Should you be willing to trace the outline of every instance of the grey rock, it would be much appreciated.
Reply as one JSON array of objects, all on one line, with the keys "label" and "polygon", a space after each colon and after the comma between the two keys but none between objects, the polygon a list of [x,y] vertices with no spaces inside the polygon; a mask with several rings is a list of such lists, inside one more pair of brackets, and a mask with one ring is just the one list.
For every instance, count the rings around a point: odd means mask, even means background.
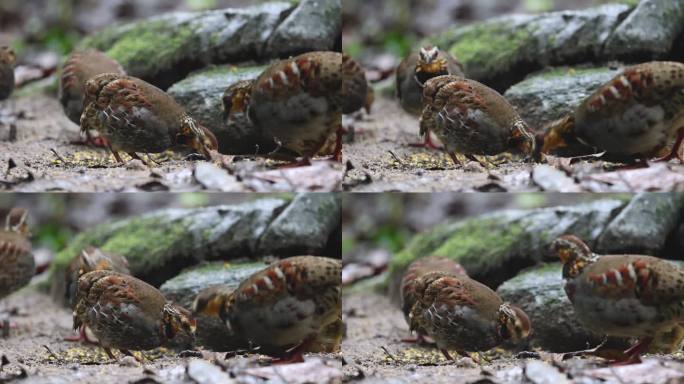
[{"label": "grey rock", "polygon": [[285,200],[273,198],[265,198],[242,204],[215,206],[191,209],[166,209],[139,216],[100,225],[83,232],[74,238],[67,247],[56,256],[52,268],[53,294],[57,298],[64,297],[63,282],[64,270],[73,256],[86,246],[91,245],[106,251],[119,253],[128,259],[131,273],[153,285],[158,286],[185,268],[206,260],[228,260],[259,255],[257,248],[259,240],[271,222],[289,204]]},{"label": "grey rock", "polygon": [[[167,299],[178,303],[184,307],[190,309],[198,293],[207,288],[218,285],[226,286],[234,289],[244,280],[256,272],[266,267],[265,263],[244,263],[228,264],[221,262],[216,262],[190,269],[165,282],[160,289]],[[230,335],[227,331],[226,325],[217,317],[200,315],[196,317],[197,323],[196,342],[202,346],[216,350],[233,350],[239,348],[245,348],[248,344],[238,335]]]},{"label": "grey rock", "polygon": [[492,287],[496,287],[524,268],[534,265],[542,261],[556,261],[556,256],[549,251],[550,243],[559,236],[566,234],[574,234],[588,241],[591,247],[607,226],[627,203],[619,200],[607,199],[573,206],[561,206],[528,210],[503,210],[459,221],[439,225],[430,230],[415,236],[407,246],[392,259],[390,266],[390,297],[398,303],[401,276],[409,264],[417,258],[429,255],[448,256],[462,264],[470,276]]},{"label": "grey rock", "polygon": [[630,202],[608,226],[598,240],[597,249],[604,253],[630,253],[654,255],[660,255],[668,237],[676,228],[679,221],[684,204],[684,194],[676,193],[641,193],[633,198]]},{"label": "grey rock", "polygon": [[284,57],[314,50],[333,50],[340,45],[342,24],[341,11],[341,0],[302,0],[299,5],[277,28],[265,46],[265,51],[280,57]]},{"label": "grey rock", "polygon": [[322,253],[335,230],[339,228],[341,220],[341,198],[339,194],[323,194],[313,193],[311,194],[298,194],[292,202],[270,225],[266,230],[259,245],[260,252],[264,254],[285,254],[289,255],[308,254],[316,255]]},{"label": "grey rock", "polygon": [[[274,44],[278,40],[275,35],[296,39],[296,49],[306,51],[335,46],[336,40],[330,38],[329,33],[320,33],[335,28],[335,23],[341,23],[339,7],[335,16],[335,7],[322,7],[325,17],[315,17],[315,9],[307,11],[316,2],[304,1],[298,6],[285,2],[270,2],[249,7],[200,12],[179,12],[151,18],[119,26],[110,27],[84,40],[80,46],[96,48],[105,51],[107,55],[119,61],[130,75],[141,78],[165,89],[182,79],[190,72],[210,65],[251,61],[264,61],[277,58],[290,48],[285,47],[279,50],[266,49],[268,43]],[[281,24],[290,16],[295,21],[303,22],[296,14],[306,15],[311,11],[311,19],[306,22],[306,32],[291,22],[285,26]],[[291,34],[289,28],[296,29]]]},{"label": "grey rock", "polygon": [[603,67],[593,68],[578,68],[561,67],[531,75],[523,81],[512,86],[504,93],[504,97],[511,103],[527,123],[538,131],[545,125],[570,113],[587,97],[599,87],[617,74],[620,70]]},{"label": "grey rock", "polygon": [[622,57],[626,58],[643,57],[653,59],[666,57],[669,53],[675,40],[684,29],[684,3],[680,1],[666,0],[641,0],[635,9],[619,25],[607,41],[604,52],[605,57]]},{"label": "grey rock", "polygon": [[552,263],[525,271],[504,283],[497,289],[497,293],[504,299],[522,308],[530,318],[534,330],[530,340],[532,346],[538,346],[545,350],[553,352],[564,352],[583,349],[601,343],[602,337],[594,334],[580,323],[574,312],[573,307],[565,293],[560,263]]},{"label": "grey rock", "polygon": [[185,371],[187,377],[191,382],[201,384],[228,384],[237,383],[238,381],[232,378],[229,373],[223,371],[223,369],[216,364],[210,362],[202,359],[193,359],[188,362]]},{"label": "grey rock", "polygon": [[245,155],[257,153],[257,146],[260,153],[267,152],[275,148],[272,138],[268,140],[259,136],[255,129],[251,135],[243,135],[238,131],[223,123],[223,112],[222,97],[225,90],[231,85],[239,81],[254,79],[259,76],[265,67],[260,65],[253,67],[216,67],[196,72],[169,88],[168,93],[185,108],[187,112],[215,134],[219,143],[219,152],[234,155]]},{"label": "grey rock", "polygon": [[485,83],[500,91],[521,80],[527,74],[548,65],[579,63],[590,61],[601,58],[604,44],[619,23],[632,8],[625,5],[606,5],[584,10],[554,12],[537,15],[509,15],[470,25],[451,29],[429,39],[433,43],[455,55],[464,65],[465,72],[468,77]]}]

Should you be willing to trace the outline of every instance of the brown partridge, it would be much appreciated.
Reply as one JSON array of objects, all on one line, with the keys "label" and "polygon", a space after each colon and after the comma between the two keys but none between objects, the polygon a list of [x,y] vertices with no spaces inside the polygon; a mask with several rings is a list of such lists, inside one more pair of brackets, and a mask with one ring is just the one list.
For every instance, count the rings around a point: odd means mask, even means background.
[{"label": "brown partridge", "polygon": [[[411,325],[410,317],[410,313],[416,301],[417,296],[416,287],[418,279],[427,273],[440,271],[455,275],[467,275],[466,271],[460,264],[449,258],[440,256],[428,256],[417,259],[408,266],[402,278],[400,287],[402,311],[403,311],[407,324]],[[426,334],[423,329],[415,329],[417,336],[417,341],[421,341]],[[411,338],[404,341],[413,341]]]},{"label": "brown partridge", "polygon": [[569,115],[552,123],[538,139],[540,152],[548,154],[561,147],[572,145],[578,142],[593,147],[600,152],[604,152],[607,158],[622,161],[652,158],[662,153],[674,139],[675,143],[668,155],[660,160],[669,160],[675,157],[684,162],[679,152],[684,138],[684,64],[676,62],[648,62],[627,68],[588,97]]},{"label": "brown partridge", "polygon": [[343,100],[342,109],[342,113],[349,114],[363,108],[369,113],[374,99],[374,95],[372,89],[366,79],[365,72],[359,63],[348,55],[343,53],[342,58],[342,96]]},{"label": "brown partridge", "polygon": [[210,151],[219,148],[215,136],[186,113],[184,109],[167,93],[140,79],[115,73],[105,73],[97,76],[87,82],[84,112],[81,117],[81,130],[97,129],[106,140],[117,161],[123,162],[118,152],[123,151],[129,154],[132,158],[139,159],[137,152],[148,153],[159,153],[178,145],[188,146],[210,159]]},{"label": "brown partridge", "polygon": [[14,88],[15,82],[14,74],[15,54],[13,50],[3,45],[0,49],[0,100],[5,100],[10,96]]},{"label": "brown partridge", "polygon": [[85,91],[85,86],[88,80],[102,73],[113,73],[125,75],[125,71],[118,62],[110,58],[103,53],[93,49],[73,52],[66,60],[62,69],[59,87],[59,99],[65,113],[72,122],[79,124],[84,105]]},{"label": "brown partridge", "polygon": [[[638,362],[640,354],[647,350],[654,338],[660,342],[667,333],[681,334],[681,326],[684,321],[684,270],[669,262],[655,257],[640,255],[597,255],[580,239],[569,234],[555,239],[551,247],[563,264],[564,288],[578,318],[586,327],[594,332],[612,336],[636,338],[640,340],[625,352],[627,363]],[[681,346],[681,335],[678,341],[671,344]]]},{"label": "brown partridge", "polygon": [[[126,274],[130,274],[127,258],[117,254],[103,251],[95,247],[89,246],[83,250],[78,256],[72,259],[65,272],[65,281],[67,301],[73,309],[76,305],[76,299],[79,278],[86,273],[97,270],[109,270]],[[85,328],[82,326],[78,337],[69,337],[64,340],[70,341],[89,341]]]},{"label": "brown partridge", "polygon": [[447,349],[454,349],[461,353],[489,350],[507,340],[516,342],[527,337],[531,330],[531,326],[528,316],[519,308],[503,302],[497,294],[486,286],[463,275],[455,275],[443,272],[430,272],[417,279],[415,285],[415,303],[409,314],[410,326],[411,330],[424,330],[429,337],[435,340],[437,346],[448,360],[452,360]]},{"label": "brown partridge", "polygon": [[35,272],[35,263],[29,238],[30,234],[26,220],[29,212],[22,208],[12,208],[6,217],[4,227],[0,232],[0,299],[1,299],[28,284]]},{"label": "brown partridge", "polygon": [[229,332],[242,335],[254,345],[259,346],[267,353],[278,354],[289,351],[289,360],[301,360],[301,353],[305,351],[325,349],[334,350],[340,347],[334,343],[341,338],[342,327],[340,323],[341,309],[340,287],[341,283],[341,261],[329,258],[310,256],[299,256],[283,259],[256,273],[241,283],[234,291],[217,289],[205,291],[195,299],[194,312],[210,315],[217,315],[225,322]]},{"label": "brown partridge", "polygon": [[421,130],[435,132],[443,143],[446,151],[458,165],[455,153],[463,154],[469,157],[473,155],[494,155],[509,151],[532,155],[534,151],[535,140],[528,127],[509,103],[496,91],[476,81],[453,76],[440,76],[428,80],[424,88],[424,107],[421,119]]},{"label": "brown partridge", "polygon": [[[342,53],[335,52],[319,51],[306,53],[289,59],[279,61],[271,65],[255,80],[250,98],[249,117],[259,130],[262,136],[271,138],[279,147],[276,154],[293,158],[299,156],[304,157],[300,164],[309,164],[309,158],[315,155],[325,143],[329,136],[335,134],[341,126],[342,102],[341,90],[342,86],[341,64],[342,66]],[[341,136],[335,152],[337,157],[341,150]]]},{"label": "brown partridge", "polygon": [[73,329],[79,329],[82,325],[90,328],[108,355],[113,358],[111,349],[115,348],[130,356],[130,350],[147,350],[156,348],[179,335],[194,341],[195,323],[189,311],[166,300],[159,290],[137,278],[109,270],[96,270],[85,274],[79,278],[76,305],[73,318]]},{"label": "brown partridge", "polygon": [[[421,48],[418,53],[412,53],[401,61],[396,70],[396,94],[403,109],[415,116],[420,116],[423,110],[423,88],[428,80],[435,77],[445,75],[452,75],[460,77],[465,77],[460,63],[450,54],[440,50],[436,47],[428,45]],[[420,134],[426,138],[423,144],[411,144],[414,146],[424,146],[430,148],[438,148],[431,140],[430,131],[424,131],[421,127]]]}]

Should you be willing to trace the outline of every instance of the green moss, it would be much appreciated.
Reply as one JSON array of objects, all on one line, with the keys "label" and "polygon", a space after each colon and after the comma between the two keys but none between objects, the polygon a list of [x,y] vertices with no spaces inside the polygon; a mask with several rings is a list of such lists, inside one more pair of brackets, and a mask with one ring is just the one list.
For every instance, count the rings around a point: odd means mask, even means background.
[{"label": "green moss", "polygon": [[501,255],[509,254],[522,237],[526,235],[524,228],[519,224],[502,225],[498,220],[488,219],[474,219],[466,222],[458,231],[454,232],[444,244],[432,253],[436,255],[445,256],[458,261],[465,266],[472,265],[480,265],[483,270],[488,270],[492,267],[502,265]]},{"label": "green moss", "polygon": [[173,249],[175,243],[185,238],[186,226],[182,220],[162,223],[157,217],[151,218],[142,217],[129,220],[125,226],[121,226],[116,232],[101,245],[102,250],[114,252],[127,256],[132,267],[137,270],[147,270],[153,265],[160,265],[156,260]]},{"label": "green moss", "polygon": [[177,28],[170,27],[166,22],[160,21],[148,23],[141,23],[120,38],[112,47],[107,50],[107,54],[118,61],[126,68],[147,65],[151,62],[160,67],[168,66],[174,62],[175,57],[182,54],[183,47],[187,47],[194,38],[194,34],[188,25],[183,25]]},{"label": "green moss", "polygon": [[122,27],[120,26],[108,28],[100,32],[97,36],[85,39],[80,46],[91,47],[106,51],[107,55],[118,61],[130,72],[148,72],[139,69],[152,67],[167,68],[175,64],[178,56],[189,56],[187,51],[200,44],[196,41],[199,37],[193,31],[189,22],[178,24],[176,20],[159,20],[139,22]]},{"label": "green moss", "polygon": [[166,222],[161,222],[159,217],[141,217],[127,220],[125,226],[118,222],[100,225],[75,237],[68,246],[57,254],[52,265],[52,272],[63,270],[73,257],[77,255],[81,250],[90,245],[97,246],[104,250],[121,254],[127,257],[133,270],[146,270],[153,264],[160,264],[154,260],[164,255],[169,249],[173,249],[177,242],[188,238],[183,234],[187,233],[186,226],[182,220]]},{"label": "green moss", "polygon": [[448,225],[443,225],[432,228],[430,231],[416,236],[411,240],[404,250],[396,254],[391,267],[393,271],[397,269],[402,270],[418,257],[426,256],[430,254],[438,247],[445,242],[448,237],[453,233],[454,229],[453,223]]},{"label": "green moss", "polygon": [[478,68],[482,71],[494,65],[499,66],[501,62],[511,62],[520,55],[521,49],[532,39],[528,30],[521,26],[512,28],[508,23],[500,22],[489,22],[467,27],[458,33],[458,37],[455,43],[449,48],[449,52],[455,56],[468,68]]}]

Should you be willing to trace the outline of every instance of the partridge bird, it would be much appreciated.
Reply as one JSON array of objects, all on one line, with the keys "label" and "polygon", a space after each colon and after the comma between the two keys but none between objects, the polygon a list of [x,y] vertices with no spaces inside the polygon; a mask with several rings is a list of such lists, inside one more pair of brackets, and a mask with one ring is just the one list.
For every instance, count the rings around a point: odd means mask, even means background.
[{"label": "partridge bird", "polygon": [[[74,309],[76,305],[76,299],[79,278],[86,273],[97,270],[109,270],[125,274],[130,274],[127,259],[119,254],[105,252],[95,247],[89,246],[83,250],[78,256],[73,258],[65,271],[66,291],[67,300]],[[85,327],[81,327],[79,336],[66,338],[67,341],[89,341]]]},{"label": "partridge bird", "polygon": [[115,348],[130,356],[130,350],[149,350],[160,346],[177,336],[182,335],[190,340],[194,339],[195,323],[189,311],[175,304],[166,301],[165,297],[154,287],[134,277],[109,270],[96,270],[85,274],[79,278],[76,305],[73,318],[73,329],[78,329],[84,325],[91,329],[108,355],[113,358],[111,348]]},{"label": "partridge bird", "polygon": [[[330,135],[335,134],[341,126],[342,102],[342,77],[341,73],[342,53],[320,51],[302,54],[293,58],[279,61],[271,65],[255,80],[250,98],[249,117],[264,137],[269,137],[278,144],[278,154],[292,158],[299,156],[304,157],[300,164],[308,164],[310,158],[320,150]],[[338,142],[335,152],[337,158],[341,152],[341,138],[338,134]]]},{"label": "partridge bird", "polygon": [[79,124],[84,105],[85,91],[85,86],[87,81],[102,73],[113,73],[125,75],[125,71],[118,62],[110,58],[103,53],[93,49],[81,51],[75,51],[67,58],[62,69],[59,87],[59,99],[65,113],[72,122]]},{"label": "partridge bird", "polygon": [[[428,80],[435,77],[445,75],[452,75],[465,78],[461,65],[453,56],[446,52],[440,50],[436,47],[427,45],[421,48],[418,53],[413,53],[403,59],[396,69],[396,94],[403,109],[415,116],[420,116],[423,110],[423,88]],[[424,143],[411,145],[415,146],[424,146],[430,148],[439,148],[431,141],[430,132],[426,131],[421,128],[420,134],[425,137]]]},{"label": "partridge bird", "polygon": [[4,46],[0,48],[0,100],[4,100],[8,98],[13,91],[15,83],[14,72],[15,54],[13,50],[8,47]]},{"label": "partridge bird", "polygon": [[486,286],[463,275],[455,275],[444,272],[430,272],[418,278],[415,283],[415,303],[409,314],[410,330],[424,330],[428,336],[435,340],[437,346],[448,360],[452,360],[447,349],[455,349],[460,353],[488,350],[509,339],[516,342],[527,337],[531,329],[529,318],[520,308],[504,303],[496,293]]},{"label": "partridge bird", "polygon": [[[552,244],[552,249],[559,257],[563,265],[564,288],[578,318],[587,328],[596,332],[612,336],[636,338],[640,340],[625,352],[627,363],[638,362],[640,354],[646,351],[654,338],[660,342],[667,333],[679,334],[684,320],[684,271],[672,263],[654,257],[641,255],[606,255],[600,256],[592,252],[583,241],[571,234],[557,238]],[[682,336],[677,336],[680,345]]]},{"label": "partridge bird", "polygon": [[551,153],[558,148],[579,142],[604,152],[610,158],[616,158],[621,161],[651,158],[657,156],[675,139],[675,143],[669,154],[659,160],[669,160],[675,157],[684,162],[679,152],[684,138],[684,64],[676,62],[648,62],[627,68],[588,97],[570,114],[552,123],[538,139],[540,153]]},{"label": "partridge bird", "polygon": [[342,54],[342,96],[343,100],[342,109],[342,113],[349,114],[363,108],[369,113],[374,99],[374,94],[366,79],[365,72],[358,62],[346,54]]},{"label": "partridge bird", "polygon": [[310,256],[298,256],[281,260],[254,274],[239,285],[235,291],[217,289],[204,291],[195,299],[194,312],[210,315],[218,315],[226,324],[230,332],[242,335],[253,344],[260,346],[269,353],[280,354],[287,350],[290,355],[287,361],[301,360],[302,351],[318,350],[325,344],[330,351],[339,347],[333,341],[339,340],[341,308],[340,288],[341,284],[341,261],[329,258]]},{"label": "partridge bird", "polygon": [[477,155],[493,155],[508,151],[519,152],[530,156],[534,153],[535,140],[528,127],[509,103],[496,91],[478,82],[454,76],[440,76],[428,80],[424,88],[423,96],[425,105],[421,119],[421,131],[434,131],[444,144],[446,152],[451,156],[455,164],[459,164],[455,152],[468,156]]},{"label": "partridge bird", "polygon": [[[407,324],[411,325],[410,317],[410,313],[416,301],[418,294],[416,291],[416,286],[419,278],[428,273],[440,271],[455,275],[462,275],[467,276],[465,269],[458,263],[453,260],[446,257],[436,256],[428,256],[417,259],[409,265],[402,277],[400,289],[402,310],[404,314]],[[417,336],[416,341],[421,341],[424,337],[426,333],[423,329],[415,329]],[[405,341],[415,341],[412,339],[405,339]]]},{"label": "partridge bird", "polygon": [[210,159],[210,150],[218,149],[218,144],[214,135],[207,129],[199,124],[171,97],[167,93],[140,79],[115,73],[103,73],[86,82],[85,108],[81,118],[81,131],[96,128],[107,141],[113,154],[118,162],[123,163],[118,152],[123,151],[129,154],[132,158],[139,159],[137,152],[150,153],[159,153],[178,145],[184,145],[192,148]]},{"label": "partridge bird", "polygon": [[26,220],[29,212],[22,208],[12,208],[6,217],[4,229],[0,231],[0,300],[29,283],[35,272],[35,263],[29,238],[30,234]]}]

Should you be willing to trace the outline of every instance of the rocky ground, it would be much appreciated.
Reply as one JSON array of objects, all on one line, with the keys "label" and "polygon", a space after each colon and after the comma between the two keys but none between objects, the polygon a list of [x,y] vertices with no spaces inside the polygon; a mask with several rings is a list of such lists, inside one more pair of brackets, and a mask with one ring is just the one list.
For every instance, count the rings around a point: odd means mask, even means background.
[{"label": "rocky ground", "polygon": [[562,361],[560,355],[537,350],[518,353],[498,348],[483,355],[489,362],[479,365],[470,358],[461,358],[449,363],[434,347],[402,342],[401,339],[409,336],[407,326],[399,308],[391,303],[386,296],[365,290],[345,295],[343,299],[343,311],[347,327],[347,335],[342,345],[344,361],[343,371],[345,379],[351,382],[372,383],[415,383],[419,382],[465,384],[472,383],[502,384],[507,383],[551,383],[558,384],[581,383],[637,384],[658,383],[677,383],[684,380],[684,354],[664,356],[650,355],[640,364],[618,367],[610,367],[600,358],[574,358]]},{"label": "rocky ground", "polygon": [[12,319],[17,325],[17,329],[11,329],[8,337],[0,337],[0,382],[45,383],[96,383],[100,384],[133,383],[251,383],[273,382],[280,383],[303,383],[310,382],[335,383],[341,380],[341,364],[338,357],[328,354],[307,354],[304,363],[278,366],[269,364],[266,357],[258,355],[241,356],[224,359],[225,354],[202,349],[192,352],[186,352],[162,349],[145,352],[146,362],[141,365],[133,359],[117,355],[118,360],[111,360],[98,346],[64,341],[64,337],[73,336],[71,311],[57,305],[52,298],[33,287],[29,287],[3,301],[3,308],[14,313]]},{"label": "rocky ground", "polygon": [[[681,265],[684,198],[682,194],[645,193],[636,195],[619,194],[587,202],[578,201],[533,209],[496,209],[501,201],[487,198],[489,210],[460,219],[444,218],[413,236],[400,251],[388,252],[382,244],[392,237],[386,234],[373,247],[365,236],[373,227],[390,226],[401,219],[386,213],[387,207],[365,206],[364,215],[385,218],[381,223],[369,224],[363,215],[344,215],[347,250],[343,256],[343,312],[347,326],[347,337],[343,342],[346,378],[363,382],[512,383],[675,383],[684,380],[684,354],[659,355],[656,347],[642,364],[620,367],[608,366],[605,361],[595,356],[585,356],[564,360],[562,354],[598,345],[603,339],[579,322],[565,293],[560,263],[548,248],[552,240],[563,234],[574,234],[584,239],[592,250],[599,254],[647,254],[670,260]],[[448,363],[434,347],[403,342],[408,335],[408,327],[400,309],[399,283],[407,264],[426,255],[440,255],[458,261],[471,277],[494,289],[504,300],[521,307],[529,316],[533,331],[525,343],[517,346],[506,345],[483,354],[490,361],[480,366],[467,358]],[[404,201],[404,221],[418,215],[434,215],[429,205],[418,199],[412,203]],[[604,353],[614,356],[629,345],[629,340],[609,338]],[[468,197],[460,202],[481,210],[474,199]],[[442,210],[458,209],[459,205],[452,200],[452,208],[442,206]]]},{"label": "rocky ground", "polygon": [[341,165],[324,159],[315,160],[312,166],[280,169],[278,162],[250,157],[216,157],[215,162],[200,160],[186,160],[182,154],[170,152],[152,156],[161,164],[153,164],[149,167],[138,161],[132,161],[120,166],[105,149],[92,147],[76,143],[81,140],[78,127],[66,118],[56,98],[52,96],[35,95],[28,97],[15,98],[0,104],[0,148],[0,190],[28,192],[50,191],[73,192],[158,191],[217,191],[230,192],[307,191],[330,191],[339,190],[342,176]]},{"label": "rocky ground", "polygon": [[596,160],[576,159],[549,157],[548,164],[536,164],[517,161],[506,161],[490,170],[473,161],[462,167],[455,166],[449,157],[441,151],[412,147],[408,144],[420,141],[418,119],[404,112],[394,98],[381,97],[376,100],[371,115],[361,115],[353,124],[355,132],[353,142],[344,145],[344,154],[347,167],[343,183],[345,190],[357,192],[378,192],[387,191],[410,192],[469,191],[521,192],[526,191],[573,192],[626,192],[643,190],[656,191],[680,190],[684,188],[684,167],[675,160],[668,164],[658,163],[645,168],[626,170],[616,169],[620,165]]},{"label": "rocky ground", "polygon": [[[133,275],[159,288],[166,298],[189,309],[199,291],[213,285],[233,287],[278,257],[308,254],[339,258],[341,237],[339,228],[341,200],[337,194],[279,194],[244,200],[238,203],[179,209],[177,202],[164,209],[136,211],[124,218],[103,217],[66,241],[66,247],[52,257],[36,258],[40,270],[48,270],[35,277],[31,285],[2,300],[0,304],[0,325],[8,314],[19,327],[4,335],[0,328],[0,383],[19,381],[30,383],[211,383],[310,382],[339,383],[341,379],[339,355],[331,354],[307,355],[303,364],[271,365],[264,356],[253,354],[224,357],[228,351],[248,350],[249,344],[241,337],[231,337],[222,321],[214,317],[197,316],[196,351],[181,353],[187,346],[144,352],[148,361],[142,366],[128,358],[111,360],[96,346],[63,341],[63,337],[72,335],[72,312],[68,307],[66,269],[71,260],[88,244],[126,256]],[[36,207],[50,205],[48,198],[23,199],[22,206],[36,206],[29,223],[32,232],[44,235],[46,228],[69,225],[61,221],[51,221],[52,214]],[[82,194],[79,199],[61,199],[67,212],[88,212],[89,203],[104,201],[99,198],[88,199],[89,194]],[[34,244],[35,256],[51,252]],[[61,205],[52,201],[53,210]],[[103,203],[99,209],[107,209]]]},{"label": "rocky ground", "polygon": [[[281,167],[285,164],[252,155],[270,152],[263,144],[256,151],[255,146],[227,137],[227,128],[220,118],[222,112],[221,97],[226,88],[238,80],[255,77],[273,60],[315,50],[339,50],[341,31],[341,0],[316,1],[303,0],[299,2],[255,2],[247,7],[200,11],[157,12],[152,16],[123,24],[101,23],[107,27],[80,40],[76,48],[97,48],[119,62],[129,75],[138,77],[170,93],[190,114],[215,133],[219,140],[221,153],[240,156],[222,156],[216,153],[212,163],[187,157],[187,153],[166,153],[152,157],[161,164],[148,167],[137,161],[128,162],[125,166],[117,164],[105,150],[73,144],[79,140],[77,126],[66,119],[56,99],[58,66],[65,58],[51,53],[50,65],[43,67],[34,56],[20,54],[16,88],[11,99],[0,104],[0,190],[25,191],[101,192],[106,191],[213,191],[236,192],[303,191],[341,191],[342,166],[323,157],[316,158],[311,166],[291,168]],[[40,68],[35,76],[28,78],[23,73],[34,67]],[[217,79],[216,72],[226,75]],[[195,77],[194,72],[204,72]]]}]

